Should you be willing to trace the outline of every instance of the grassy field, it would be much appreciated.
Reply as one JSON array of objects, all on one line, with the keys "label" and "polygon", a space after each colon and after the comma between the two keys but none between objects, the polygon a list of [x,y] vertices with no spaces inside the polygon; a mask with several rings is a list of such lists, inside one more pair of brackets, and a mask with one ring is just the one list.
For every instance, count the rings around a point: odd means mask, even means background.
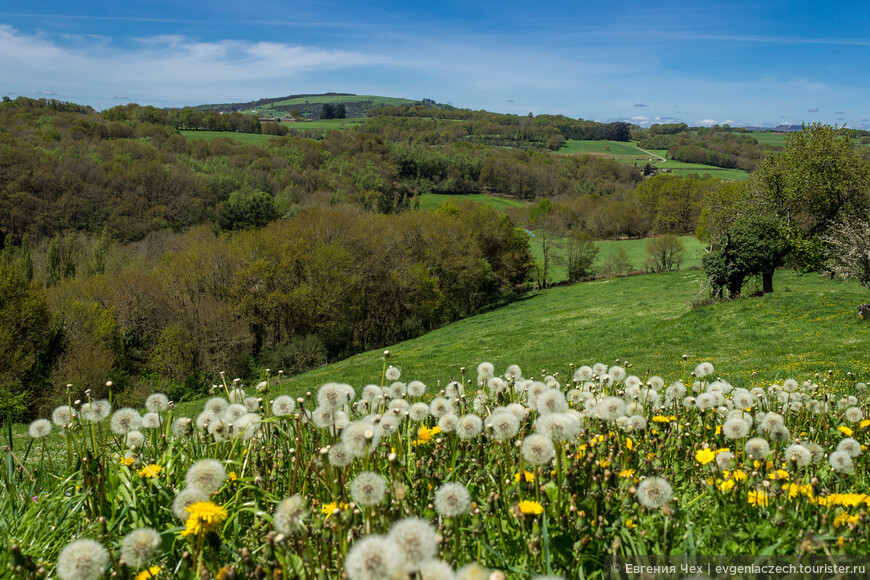
[{"label": "grassy field", "polygon": [[749,178],[749,173],[745,171],[737,169],[725,169],[709,165],[688,163],[671,160],[665,162],[655,166],[660,169],[669,169],[674,174],[683,176],[694,173],[700,175],[709,174],[710,176],[725,180],[741,180]]},{"label": "grassy field", "polygon": [[252,133],[229,132],[223,131],[194,131],[184,130],[179,132],[185,137],[189,139],[197,139],[212,140],[220,138],[228,138],[246,144],[254,144],[266,142],[270,139],[275,138],[275,136]]},{"label": "grassy field", "polygon": [[780,147],[784,147],[786,134],[781,132],[750,132],[751,136],[757,140],[759,144],[775,146]]},{"label": "grassy field", "polygon": [[[649,371],[671,381],[685,376],[697,363],[707,359],[715,365],[717,374],[737,386],[752,387],[791,377],[800,380],[822,380],[829,369],[833,380],[845,380],[848,371],[860,380],[870,380],[870,363],[866,355],[870,346],[870,324],[856,317],[856,305],[867,300],[867,293],[858,284],[826,280],[814,275],[799,275],[790,271],[778,271],[775,277],[775,292],[761,297],[744,298],[692,310],[690,302],[699,295],[704,277],[701,271],[682,271],[639,276],[607,279],[550,289],[494,311],[458,322],[425,335],[390,347],[392,364],[402,369],[403,380],[424,380],[432,392],[451,378],[459,378],[462,365],[472,371],[480,361],[490,361],[500,373],[510,364],[520,364],[526,376],[557,372],[564,378],[570,371],[568,364],[613,363],[616,359],[633,364],[632,372],[642,377]],[[295,394],[313,391],[326,381],[345,381],[357,387],[380,380],[383,351],[377,349],[290,379],[284,389]]]},{"label": "grassy field", "polygon": [[[636,239],[632,240],[604,241],[596,242],[600,250],[593,267],[599,269],[606,262],[607,258],[619,248],[624,248],[632,265],[632,269],[638,270],[643,268],[643,264],[647,257],[646,250],[648,239]],[[692,236],[681,236],[680,239],[685,246],[684,260],[680,268],[687,269],[700,266],[703,253],[704,244]],[[564,262],[564,253],[558,246],[554,252],[557,261],[550,264],[548,275],[552,283],[559,283],[567,280],[567,268]],[[530,239],[530,247],[533,255],[539,265],[543,262],[543,255],[541,238],[537,235]]]},{"label": "grassy field", "polygon": [[420,197],[420,209],[425,210],[435,210],[444,202],[453,200],[472,201],[486,204],[491,206],[498,210],[501,210],[512,207],[522,207],[528,203],[517,199],[497,197],[484,194],[422,194]]},{"label": "grassy field", "polygon": [[569,154],[588,154],[617,157],[618,156],[628,156],[640,159],[648,160],[649,156],[631,143],[602,140],[567,140],[559,152]]}]

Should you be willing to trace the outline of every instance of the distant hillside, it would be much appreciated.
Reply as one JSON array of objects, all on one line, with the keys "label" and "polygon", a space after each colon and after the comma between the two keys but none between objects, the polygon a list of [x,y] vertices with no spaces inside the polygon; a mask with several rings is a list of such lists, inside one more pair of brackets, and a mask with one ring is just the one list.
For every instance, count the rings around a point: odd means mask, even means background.
[{"label": "distant hillside", "polygon": [[266,98],[243,103],[209,104],[201,105],[194,108],[205,111],[234,112],[250,113],[255,112],[262,117],[279,117],[287,114],[294,109],[301,111],[306,118],[313,119],[319,117],[324,104],[344,104],[347,118],[364,118],[368,109],[375,107],[408,105],[425,103],[437,107],[442,107],[430,99],[416,100],[401,98],[367,95],[358,95],[347,93],[330,93],[320,94],[300,94],[274,98]]}]

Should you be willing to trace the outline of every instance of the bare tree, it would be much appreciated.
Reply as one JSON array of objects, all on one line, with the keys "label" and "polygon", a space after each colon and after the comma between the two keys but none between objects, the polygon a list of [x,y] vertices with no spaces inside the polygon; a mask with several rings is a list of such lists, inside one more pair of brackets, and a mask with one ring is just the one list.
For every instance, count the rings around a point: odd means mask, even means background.
[{"label": "bare tree", "polygon": [[861,285],[870,290],[870,221],[853,219],[838,223],[828,234],[823,237],[823,241],[827,244],[828,254],[826,265],[835,276],[840,278],[857,280]]}]

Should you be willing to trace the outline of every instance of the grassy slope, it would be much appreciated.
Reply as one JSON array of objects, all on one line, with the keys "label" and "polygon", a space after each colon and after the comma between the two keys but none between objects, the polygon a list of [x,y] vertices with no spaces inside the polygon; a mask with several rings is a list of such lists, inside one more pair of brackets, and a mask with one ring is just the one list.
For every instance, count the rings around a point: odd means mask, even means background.
[{"label": "grassy slope", "polygon": [[189,139],[199,139],[212,140],[220,138],[227,138],[247,144],[255,144],[264,142],[276,137],[273,135],[267,135],[252,133],[245,133],[221,131],[192,131],[184,130],[179,132],[185,137]]},{"label": "grassy slope", "polygon": [[[775,292],[762,297],[740,299],[691,311],[690,301],[698,295],[704,273],[694,270],[595,281],[551,289],[494,311],[463,320],[423,336],[391,347],[391,363],[403,370],[403,380],[421,379],[431,388],[459,375],[460,366],[466,366],[472,376],[478,362],[491,361],[501,373],[510,363],[520,364],[527,376],[545,371],[567,376],[570,362],[576,365],[623,360],[635,365],[632,372],[644,376],[648,370],[672,382],[703,360],[714,362],[717,374],[740,386],[765,385],[779,378],[814,379],[814,373],[835,370],[834,377],[842,379],[850,371],[863,381],[870,380],[870,363],[865,355],[870,347],[870,324],[857,318],[854,307],[868,297],[857,284],[825,280],[817,276],[781,271],[775,276]],[[295,394],[316,390],[324,381],[346,381],[357,387],[380,380],[383,352],[377,349],[290,379],[286,389]],[[688,354],[688,370],[684,366],[682,355]]]},{"label": "grassy slope", "polygon": [[[605,241],[596,242],[600,250],[593,265],[594,268],[600,268],[609,256],[620,247],[624,248],[632,264],[633,269],[642,269],[647,256],[646,251],[647,239],[635,239],[631,240]],[[681,268],[686,269],[700,266],[704,244],[692,236],[681,236],[680,240],[684,243],[684,258]],[[564,254],[556,248],[557,263],[550,266],[549,276],[552,282],[557,283],[567,280],[567,269],[563,263],[558,263],[558,258]],[[538,264],[542,264],[543,254],[540,237],[530,238],[530,248]]]},{"label": "grassy slope", "polygon": [[454,200],[473,201],[490,205],[496,209],[501,210],[512,207],[522,207],[528,203],[517,199],[505,198],[482,194],[422,194],[420,197],[420,209],[425,210],[436,210],[443,202]]}]

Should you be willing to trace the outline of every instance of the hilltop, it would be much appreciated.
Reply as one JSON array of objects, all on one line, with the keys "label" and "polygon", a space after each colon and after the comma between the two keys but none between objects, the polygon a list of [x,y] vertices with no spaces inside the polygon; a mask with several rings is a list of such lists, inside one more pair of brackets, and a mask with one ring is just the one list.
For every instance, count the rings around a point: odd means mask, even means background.
[{"label": "hilltop", "polygon": [[445,105],[439,105],[430,99],[415,100],[403,98],[369,95],[358,95],[350,93],[342,93],[330,92],[319,94],[299,94],[273,98],[267,98],[241,103],[209,104],[200,105],[194,108],[205,111],[216,111],[224,113],[238,112],[245,113],[254,113],[262,117],[280,117],[288,114],[294,109],[300,111],[306,118],[315,118],[319,116],[324,104],[334,105],[345,104],[346,118],[364,118],[368,110],[375,107],[413,105],[420,105],[424,104],[439,108],[449,107]]}]

